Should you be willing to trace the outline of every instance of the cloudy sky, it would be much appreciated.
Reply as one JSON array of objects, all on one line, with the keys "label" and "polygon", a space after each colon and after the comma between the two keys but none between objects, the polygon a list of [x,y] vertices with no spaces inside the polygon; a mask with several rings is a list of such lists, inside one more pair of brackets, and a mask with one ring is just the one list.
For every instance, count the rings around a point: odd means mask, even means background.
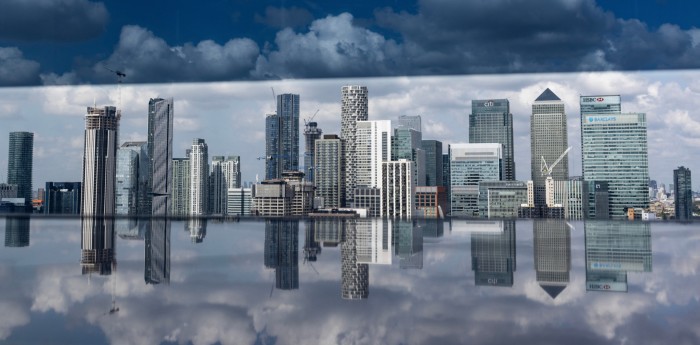
[{"label": "cloudy sky", "polygon": [[[674,166],[684,165],[698,171],[693,155],[700,145],[699,86],[696,69],[700,64],[700,25],[694,3],[669,1],[588,1],[582,0],[469,2],[445,0],[361,2],[354,6],[294,1],[262,4],[246,1],[188,2],[98,2],[83,0],[9,0],[0,14],[0,86],[0,136],[19,129],[36,132],[34,187],[49,181],[80,181],[83,118],[87,105],[121,104],[124,109],[121,130],[121,140],[143,140],[146,136],[146,108],[149,97],[175,97],[175,156],[180,158],[193,138],[206,138],[212,155],[241,154],[244,180],[250,181],[263,172],[263,163],[254,158],[264,155],[264,115],[274,109],[271,90],[301,94],[302,119],[321,109],[315,119],[326,134],[340,132],[340,86],[354,83],[368,86],[370,93],[370,119],[395,119],[400,115],[423,115],[424,137],[450,143],[467,142],[469,106],[472,99],[509,98],[515,121],[517,178],[529,180],[529,115],[532,101],[548,86],[565,101],[569,122],[570,164],[572,176],[581,174],[578,94],[621,94],[624,111],[646,111],[649,124],[650,177],[669,184]],[[120,98],[113,73],[104,66],[127,73]],[[7,166],[7,139],[0,140],[0,166]]]},{"label": "cloudy sky", "polygon": [[[275,278],[272,270],[264,268],[264,222],[209,224],[203,244],[192,244],[182,222],[173,222],[171,237],[171,277],[169,285],[144,285],[144,241],[117,239],[117,275],[84,277],[76,259],[80,251],[80,220],[32,219],[30,247],[0,249],[0,307],[0,343],[44,343],[48,342],[138,344],[174,343],[269,344],[462,344],[472,342],[483,344],[696,344],[700,336],[698,307],[700,278],[698,274],[700,237],[692,224],[651,223],[652,272],[628,272],[629,293],[586,292],[584,224],[574,221],[571,233],[571,269],[569,285],[555,300],[549,297],[535,279],[532,221],[516,222],[516,267],[513,287],[475,286],[471,246],[474,233],[450,230],[445,224],[445,237],[425,239],[422,247],[423,269],[400,269],[395,256],[392,265],[369,265],[369,299],[361,301],[342,301],[340,247],[324,247],[313,267],[299,261],[299,290],[271,290]],[[108,316],[114,280],[118,313]],[[303,248],[305,226],[301,223],[299,249]],[[0,222],[1,235],[5,222]]]}]

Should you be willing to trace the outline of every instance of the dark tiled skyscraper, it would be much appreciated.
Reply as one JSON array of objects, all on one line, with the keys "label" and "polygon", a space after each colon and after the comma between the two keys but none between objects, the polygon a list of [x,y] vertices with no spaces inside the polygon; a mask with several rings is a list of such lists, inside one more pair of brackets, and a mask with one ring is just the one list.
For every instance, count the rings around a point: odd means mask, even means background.
[{"label": "dark tiled skyscraper", "polygon": [[509,101],[506,99],[496,99],[492,100],[472,100],[472,111],[469,117],[469,143],[499,143],[503,145],[503,180],[515,181],[515,170],[513,140],[513,118],[509,108]]},{"label": "dark tiled skyscraper", "polygon": [[314,182],[315,172],[315,141],[321,138],[322,130],[318,128],[316,122],[307,122],[305,128],[304,132],[305,140],[305,144],[304,164],[305,180],[307,181]]},{"label": "dark tiled skyscraper", "polygon": [[280,178],[283,171],[299,171],[299,115],[300,99],[298,94],[282,94],[277,96],[277,108],[276,113],[267,115],[266,122],[266,179],[271,179]]},{"label": "dark tiled skyscraper", "polygon": [[693,216],[693,196],[691,184],[691,170],[682,166],[674,170],[674,184],[675,206],[675,216],[677,220],[690,220]]},{"label": "dark tiled skyscraper", "polygon": [[27,212],[31,212],[32,198],[33,154],[33,140],[34,134],[30,132],[10,132],[9,137],[8,172],[7,173],[8,184],[17,185],[17,198],[25,198],[25,205],[27,208]]},{"label": "dark tiled skyscraper", "polygon": [[424,140],[421,142],[423,151],[425,152],[425,158],[426,186],[443,186],[443,165],[442,142],[435,140]]},{"label": "dark tiled skyscraper", "polygon": [[152,210],[142,210],[142,212],[148,212],[153,215],[164,216],[168,214],[172,207],[172,146],[173,134],[174,106],[172,97],[168,99],[156,98],[149,101],[148,122],[148,155],[151,161],[149,179],[149,185],[150,205],[144,205],[144,207],[150,206]]}]

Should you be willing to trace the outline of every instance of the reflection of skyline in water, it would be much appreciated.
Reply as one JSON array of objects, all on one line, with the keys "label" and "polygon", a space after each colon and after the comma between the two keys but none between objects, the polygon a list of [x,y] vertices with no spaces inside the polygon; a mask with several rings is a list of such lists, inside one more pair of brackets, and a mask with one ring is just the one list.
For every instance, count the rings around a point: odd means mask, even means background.
[{"label": "reflection of skyline in water", "polygon": [[351,219],[341,221],[344,226],[341,247],[341,295],[342,299],[367,299],[369,295],[369,265],[365,263],[359,263],[357,257],[358,252],[357,237],[357,222],[367,220]]},{"label": "reflection of skyline in water", "polygon": [[587,221],[584,225],[585,232],[586,274],[586,291],[628,292],[628,272],[651,272],[652,268],[651,239],[651,225],[647,222],[621,222]]},{"label": "reflection of skyline in water", "polygon": [[170,280],[170,236],[171,220],[164,218],[154,218],[149,221],[145,221],[148,225],[145,236],[144,247],[145,251],[144,258],[144,279],[147,284],[169,284]]},{"label": "reflection of skyline in water", "polygon": [[30,245],[30,217],[9,217],[5,219],[5,247],[26,247]]},{"label": "reflection of skyline in water", "polygon": [[116,263],[115,258],[115,249],[114,218],[104,217],[83,217],[81,223],[82,231],[81,254],[81,265],[83,274],[99,273],[101,275],[111,275],[113,267]]},{"label": "reflection of skyline in water", "polygon": [[537,219],[533,221],[534,263],[536,274],[536,279],[541,288],[554,300],[567,286],[570,280],[571,260],[571,238],[570,229],[566,221],[551,219],[545,220]]},{"label": "reflection of skyline in water", "polygon": [[423,227],[415,226],[413,222],[409,220],[394,220],[395,246],[396,254],[399,259],[399,267],[403,269],[423,269]]},{"label": "reflection of skyline in water", "polygon": [[[0,251],[0,287],[11,293],[0,298],[5,315],[26,315],[25,322],[1,328],[0,343],[46,343],[36,339],[28,342],[27,332],[47,332],[59,342],[69,342],[59,334],[67,329],[76,334],[104,334],[105,338],[88,343],[162,343],[215,343],[237,338],[237,343],[254,343],[256,339],[283,339],[277,343],[331,342],[352,333],[387,344],[488,342],[483,335],[496,333],[503,343],[564,343],[564,334],[598,344],[619,344],[624,337],[630,343],[684,343],[672,336],[695,328],[698,292],[686,287],[700,284],[696,273],[698,261],[693,259],[700,243],[690,227],[674,232],[675,224],[617,222],[603,225],[574,222],[574,228],[559,220],[519,221],[515,226],[519,269],[509,289],[485,289],[472,283],[472,277],[463,273],[469,259],[495,257],[498,252],[472,251],[472,245],[508,243],[506,224],[487,227],[471,224],[469,232],[447,231],[441,239],[426,240],[422,249],[424,264],[423,271],[402,271],[403,248],[416,248],[402,239],[420,239],[424,227],[419,221],[412,227],[392,221],[395,260],[389,265],[368,265],[352,261],[352,230],[342,237],[344,220],[297,220],[296,263],[320,249],[312,266],[298,267],[299,288],[292,293],[270,293],[270,271],[261,267],[265,222],[208,223],[209,236],[205,245],[191,246],[189,234],[177,233],[170,244],[146,233],[143,242],[114,237],[120,247],[119,280],[113,266],[110,279],[87,279],[75,270],[76,220],[69,226],[51,226],[63,221],[32,220],[32,245],[18,250]],[[606,273],[628,276],[629,294],[587,293],[581,280]],[[171,271],[160,264],[169,259],[172,245],[174,279],[168,285],[155,289],[148,287],[148,264]],[[318,225],[341,230],[341,247],[324,246],[318,235],[325,236],[331,245],[337,230],[322,235]],[[162,243],[166,254],[147,253],[147,241]],[[369,296],[369,273],[372,269],[372,299],[361,303],[342,303],[347,297],[365,301]],[[118,313],[109,315],[109,295],[116,293]],[[523,326],[520,322],[537,314],[537,323]],[[655,268],[652,273],[651,234],[654,238]],[[700,339],[687,332],[685,342],[695,343]],[[389,334],[374,325],[392,325]],[[202,338],[206,329],[220,336]],[[468,339],[457,335],[476,329]],[[562,287],[555,295],[546,290],[551,287]],[[594,244],[607,237],[608,246]],[[429,326],[439,318],[441,328]],[[63,326],[81,321],[82,327]],[[486,322],[482,320],[484,310],[490,313]],[[47,316],[54,327],[46,329]],[[681,321],[666,324],[668,317]],[[212,262],[235,263],[215,266]],[[64,247],[73,255],[66,257]],[[154,223],[150,229],[163,227]]]},{"label": "reflection of skyline in water", "polygon": [[516,245],[515,222],[511,220],[499,221],[468,221],[467,224],[473,226],[471,234],[471,247],[472,269],[475,273],[475,284],[486,286],[500,286],[509,287],[513,286],[513,273],[516,269]]},{"label": "reflection of skyline in water", "polygon": [[298,246],[299,238],[299,220],[293,220],[269,219],[265,221],[265,241],[264,264],[266,268],[274,269],[275,275],[275,288],[282,290],[292,290],[299,289],[299,250]]},{"label": "reflection of skyline in water", "polygon": [[185,231],[189,232],[191,241],[193,243],[202,243],[206,236],[207,226],[207,219],[203,218],[189,218],[185,223]]}]

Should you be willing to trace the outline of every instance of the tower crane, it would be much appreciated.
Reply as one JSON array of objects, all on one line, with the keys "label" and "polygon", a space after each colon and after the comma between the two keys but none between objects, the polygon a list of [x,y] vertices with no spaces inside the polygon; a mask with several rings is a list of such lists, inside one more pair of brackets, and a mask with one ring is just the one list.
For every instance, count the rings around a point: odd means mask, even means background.
[{"label": "tower crane", "polygon": [[117,76],[118,90],[118,108],[121,113],[122,108],[121,97],[121,85],[123,81],[123,77],[124,79],[127,75],[121,71],[117,70],[115,70],[103,64],[103,67]]},{"label": "tower crane", "polygon": [[549,167],[543,155],[541,158],[541,172],[542,176],[547,176],[545,182],[545,199],[547,207],[551,207],[555,206],[554,201],[554,183],[553,179],[551,175],[555,166],[563,159],[572,148],[570,145]]},{"label": "tower crane", "polygon": [[320,110],[321,109],[317,109],[315,113],[309,118],[304,120],[305,127],[308,127],[309,125],[313,120],[317,114]]}]

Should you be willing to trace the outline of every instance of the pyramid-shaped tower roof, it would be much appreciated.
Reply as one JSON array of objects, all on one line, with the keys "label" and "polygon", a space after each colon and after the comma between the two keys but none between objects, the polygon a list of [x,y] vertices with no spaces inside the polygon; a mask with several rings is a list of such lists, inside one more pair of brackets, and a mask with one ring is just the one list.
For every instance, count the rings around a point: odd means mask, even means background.
[{"label": "pyramid-shaped tower roof", "polygon": [[561,99],[554,93],[548,88],[534,101],[561,101]]}]

